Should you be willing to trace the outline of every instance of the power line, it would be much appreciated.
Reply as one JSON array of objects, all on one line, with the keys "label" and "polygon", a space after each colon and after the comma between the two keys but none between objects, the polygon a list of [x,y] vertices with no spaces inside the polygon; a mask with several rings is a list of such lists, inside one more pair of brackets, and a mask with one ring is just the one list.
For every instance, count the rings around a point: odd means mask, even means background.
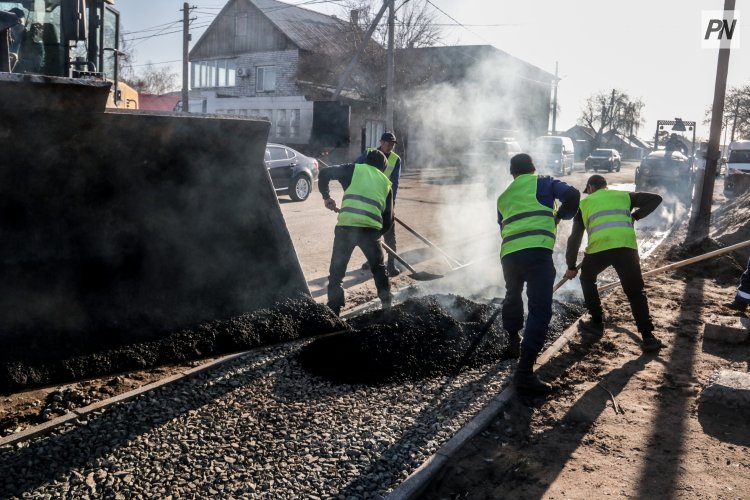
[{"label": "power line", "polygon": [[427,3],[431,5],[437,10],[457,24],[484,41],[488,44],[492,44],[491,42],[482,36],[476,33],[465,25],[461,23],[432,2],[431,0],[426,0]]}]

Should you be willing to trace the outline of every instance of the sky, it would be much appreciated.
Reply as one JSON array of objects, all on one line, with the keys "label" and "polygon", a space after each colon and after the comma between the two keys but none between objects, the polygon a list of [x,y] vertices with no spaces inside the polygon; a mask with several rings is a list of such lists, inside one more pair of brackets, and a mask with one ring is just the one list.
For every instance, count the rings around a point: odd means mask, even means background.
[{"label": "sky", "polygon": [[[704,10],[723,10],[724,0],[634,0],[617,2],[600,0],[430,0],[439,23],[444,25],[444,45],[489,44],[552,73],[558,63],[560,76],[558,130],[564,130],[576,124],[587,96],[616,88],[644,101],[645,125],[638,131],[641,137],[653,137],[657,120],[679,118],[698,122],[698,137],[708,138],[708,126],[702,123],[713,101],[718,51],[701,48],[703,31],[701,15]],[[178,0],[118,0],[116,4],[126,38],[131,39],[135,52],[136,71],[147,63],[166,64],[179,74],[182,49],[181,24],[183,2]],[[729,63],[728,86],[750,85],[750,0],[737,0],[736,9],[743,15],[743,7],[748,6],[747,15],[740,17],[741,48],[732,50]],[[191,48],[227,0],[194,0]],[[305,4],[306,8],[346,17],[340,0],[293,0],[286,3]]]}]

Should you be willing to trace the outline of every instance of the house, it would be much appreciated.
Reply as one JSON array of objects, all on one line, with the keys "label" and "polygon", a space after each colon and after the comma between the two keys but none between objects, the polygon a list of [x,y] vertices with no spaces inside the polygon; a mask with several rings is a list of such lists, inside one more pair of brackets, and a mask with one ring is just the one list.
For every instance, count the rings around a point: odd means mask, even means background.
[{"label": "house", "polygon": [[[229,0],[189,53],[192,74],[189,111],[264,118],[271,122],[270,141],[283,143],[317,156],[334,149],[334,162],[352,160],[367,146],[376,146],[385,127],[384,50],[372,40],[337,100],[333,100],[339,77],[343,73],[363,35],[363,30],[356,24],[275,0]],[[456,152],[438,145],[467,145],[480,138],[490,138],[494,135],[531,137],[546,134],[549,118],[551,86],[553,75],[493,47],[483,46],[437,47],[399,50],[396,55],[397,76],[395,93],[394,128],[399,141],[399,154],[406,158],[412,145],[424,153],[420,161],[432,162],[437,157],[447,159]]]},{"label": "house", "polygon": [[396,52],[396,64],[399,69],[397,83],[397,102],[394,124],[404,141],[409,157],[407,163],[413,166],[448,164],[455,162],[466,149],[479,140],[515,139],[523,146],[530,146],[536,136],[546,135],[549,121],[551,88],[555,76],[490,45],[470,45],[403,49]]},{"label": "house", "polygon": [[649,150],[642,142],[633,136],[629,138],[622,135],[614,130],[610,130],[602,135],[601,142],[603,148],[608,148],[615,149],[619,151],[623,160],[640,160],[648,154]]},{"label": "house", "polygon": [[336,18],[274,0],[229,0],[189,53],[191,73],[190,111],[262,118],[271,121],[269,141],[287,144],[317,156],[325,149],[338,148],[343,158],[355,157],[361,150],[361,130],[366,129],[375,130],[373,123],[382,123],[381,104],[346,88],[337,102],[330,101],[335,89],[335,79],[308,75],[306,69],[319,67],[321,58],[348,63],[346,42],[352,32],[348,24]]},{"label": "house", "polygon": [[563,133],[561,135],[571,138],[574,143],[576,161],[582,161],[596,148],[596,132],[589,127],[579,125],[575,125]]}]

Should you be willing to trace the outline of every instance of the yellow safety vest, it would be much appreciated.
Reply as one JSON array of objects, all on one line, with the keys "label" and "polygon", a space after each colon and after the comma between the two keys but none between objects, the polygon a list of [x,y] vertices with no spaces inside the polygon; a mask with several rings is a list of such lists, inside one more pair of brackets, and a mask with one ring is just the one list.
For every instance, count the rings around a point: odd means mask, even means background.
[{"label": "yellow safety vest", "polygon": [[585,253],[590,254],[616,248],[628,248],[637,249],[637,242],[631,212],[631,202],[629,192],[604,189],[599,189],[585,198],[580,203],[581,215],[588,234],[588,243]]},{"label": "yellow safety vest", "polygon": [[501,258],[511,253],[530,248],[546,248],[550,250],[554,248],[556,232],[555,215],[555,210],[542,204],[537,199],[537,174],[525,174],[517,177],[499,197],[497,203],[498,210],[502,216],[502,231]]},{"label": "yellow safety vest", "polygon": [[382,213],[385,209],[387,198],[391,188],[391,182],[386,175],[376,168],[368,164],[355,164],[351,183],[344,193],[342,203],[337,222],[337,226],[346,226],[382,229],[383,225]]},{"label": "yellow safety vest", "polygon": [[[395,168],[397,163],[400,158],[394,151],[390,151],[392,152],[387,156],[387,165],[384,173],[390,180],[390,177]],[[378,150],[380,148],[367,148],[367,152]]]}]

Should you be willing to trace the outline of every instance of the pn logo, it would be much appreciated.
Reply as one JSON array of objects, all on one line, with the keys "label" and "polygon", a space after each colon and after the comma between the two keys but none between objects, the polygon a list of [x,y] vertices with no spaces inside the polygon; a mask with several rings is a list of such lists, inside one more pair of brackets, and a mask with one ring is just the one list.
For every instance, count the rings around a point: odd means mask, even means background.
[{"label": "pn logo", "polygon": [[733,11],[702,11],[701,37],[702,35],[701,47],[707,49],[738,49],[740,46],[740,13],[737,9]]}]

